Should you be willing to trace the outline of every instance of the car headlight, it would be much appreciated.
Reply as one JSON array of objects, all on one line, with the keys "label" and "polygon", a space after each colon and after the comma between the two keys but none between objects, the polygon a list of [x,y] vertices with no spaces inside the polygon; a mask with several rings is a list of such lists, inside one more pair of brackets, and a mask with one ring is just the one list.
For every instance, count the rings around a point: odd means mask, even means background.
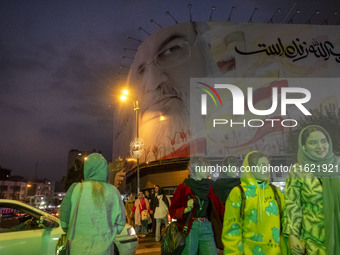
[{"label": "car headlight", "polygon": [[136,234],[136,232],[134,228],[132,227],[127,229],[127,233],[131,236],[137,235]]}]

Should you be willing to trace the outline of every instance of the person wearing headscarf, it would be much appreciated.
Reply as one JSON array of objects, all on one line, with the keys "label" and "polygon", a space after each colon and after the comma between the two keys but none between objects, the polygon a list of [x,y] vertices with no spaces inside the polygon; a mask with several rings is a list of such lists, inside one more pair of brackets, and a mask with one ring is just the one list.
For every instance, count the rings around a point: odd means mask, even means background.
[{"label": "person wearing headscarf", "polygon": [[134,218],[129,216],[131,215],[131,211],[134,205],[135,199],[134,195],[131,193],[128,198],[128,199],[125,204],[125,208],[127,217],[127,220],[128,224],[129,224],[134,227]]},{"label": "person wearing headscarf", "polygon": [[284,231],[289,237],[289,244],[292,254],[326,254],[331,255],[340,254],[340,177],[339,172],[340,158],[334,155],[331,138],[325,129],[319,126],[311,125],[303,129],[300,133],[298,141],[298,162],[291,169],[286,181],[285,192],[285,197],[287,212],[287,224]]},{"label": "person wearing headscarf", "polygon": [[138,234],[142,236],[140,237],[145,237],[148,233],[148,228],[147,230],[148,224],[148,220],[146,219],[143,220],[143,213],[146,214],[146,212],[150,213],[150,207],[148,199],[144,198],[144,193],[140,191],[138,194],[138,199],[136,199],[133,207],[132,208],[130,216],[133,217],[134,214],[136,233]]},{"label": "person wearing headscarf", "polygon": [[144,192],[144,196],[146,200],[147,199],[149,203],[150,207],[150,213],[149,215],[150,219],[148,220],[147,229],[148,235],[152,236],[153,234],[152,229],[153,231],[152,221],[153,223],[153,216],[151,211],[152,209],[151,205],[153,196],[150,194],[149,190],[145,190]]},{"label": "person wearing headscarf", "polygon": [[167,227],[169,223],[168,221],[168,217],[169,201],[167,197],[163,193],[162,189],[160,189],[159,185],[155,185],[155,193],[151,201],[151,212],[156,222],[155,231],[155,240],[160,242],[161,238],[161,227],[162,219],[166,228]]},{"label": "person wearing headscarf", "polygon": [[[71,241],[70,248],[70,254],[73,255],[77,254],[106,255],[114,254],[114,237],[121,232],[125,225],[125,209],[119,192],[117,188],[107,182],[109,177],[109,170],[107,162],[101,154],[93,153],[86,158],[84,165],[84,183],[73,183],[68,190],[61,204],[59,211],[61,226],[65,232],[70,228],[69,240]],[[72,216],[76,213],[74,225],[69,227]],[[77,212],[75,209],[80,194],[79,206]]]},{"label": "person wearing headscarf", "polygon": [[[269,171],[267,171],[269,164],[269,160],[267,156],[257,151],[253,151],[248,153],[243,162],[241,169],[241,185],[233,188],[226,202],[224,219],[223,224],[222,240],[224,245],[224,254],[243,254],[266,255],[273,255],[286,254],[287,250],[281,231],[281,226],[283,223],[283,217],[284,207],[284,197],[279,188],[270,185],[269,180]],[[276,201],[275,191],[280,200]],[[281,211],[278,205],[281,204]]]},{"label": "person wearing headscarf", "polygon": [[223,159],[222,163],[222,167],[225,167],[229,170],[226,172],[220,172],[218,179],[215,182],[214,187],[214,191],[221,201],[223,205],[224,205],[229,195],[229,194],[234,187],[240,185],[240,179],[237,175],[239,171],[240,165],[241,167],[241,161],[236,157],[232,156],[228,156]]},{"label": "person wearing headscarf", "polygon": [[[174,193],[169,211],[171,217],[177,220],[177,226],[181,232],[186,225],[187,220],[190,214],[191,216],[187,228],[186,244],[182,253],[182,255],[194,254],[207,255],[207,254],[212,255],[217,254],[217,247],[222,248],[221,235],[221,228],[224,212],[224,207],[213,190],[213,186],[214,182],[208,178],[207,171],[205,171],[208,163],[204,159],[198,158],[192,158],[189,165],[191,170],[190,177],[184,180],[184,182],[179,185]],[[196,171],[196,167],[201,168]]]}]

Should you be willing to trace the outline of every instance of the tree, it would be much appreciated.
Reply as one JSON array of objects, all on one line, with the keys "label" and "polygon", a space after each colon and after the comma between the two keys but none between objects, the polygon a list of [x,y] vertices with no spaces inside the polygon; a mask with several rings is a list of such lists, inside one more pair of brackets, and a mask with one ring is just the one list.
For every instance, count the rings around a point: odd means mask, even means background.
[{"label": "tree", "polygon": [[75,164],[71,167],[68,170],[67,175],[65,181],[65,190],[69,190],[67,189],[75,182],[79,182],[84,179],[84,170],[83,172],[84,166],[83,161],[79,159],[75,159]]},{"label": "tree", "polygon": [[310,110],[312,115],[307,116],[299,121],[299,127],[290,131],[288,134],[287,143],[287,163],[293,163],[297,162],[298,142],[298,138],[301,130],[307,126],[312,125],[318,125],[324,128],[329,134],[332,140],[333,148],[333,152],[338,155],[340,154],[340,109],[333,105],[325,107],[321,107],[318,109]]}]

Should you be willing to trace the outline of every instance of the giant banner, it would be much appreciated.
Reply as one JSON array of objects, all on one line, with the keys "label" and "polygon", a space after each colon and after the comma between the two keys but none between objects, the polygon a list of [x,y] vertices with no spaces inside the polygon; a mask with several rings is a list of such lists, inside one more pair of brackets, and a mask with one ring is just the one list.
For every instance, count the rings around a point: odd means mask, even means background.
[{"label": "giant banner", "polygon": [[[340,92],[335,78],[339,77],[340,63],[340,28],[336,26],[314,25],[276,24],[195,23],[189,22],[162,29],[147,38],[139,47],[131,66],[126,84],[134,98],[139,103],[138,128],[134,108],[125,104],[117,106],[114,118],[113,151],[113,158],[130,156],[130,144],[137,135],[144,140],[144,148],[139,160],[147,162],[160,159],[184,157],[194,154],[226,156],[230,154],[245,154],[251,150],[258,149],[270,155],[285,155],[285,133],[299,124],[299,118],[305,116],[309,110],[330,104],[337,106]],[[199,116],[192,119],[193,112]],[[225,87],[226,83],[235,87]],[[207,110],[204,114],[204,104]],[[219,107],[211,111],[212,107]]]}]

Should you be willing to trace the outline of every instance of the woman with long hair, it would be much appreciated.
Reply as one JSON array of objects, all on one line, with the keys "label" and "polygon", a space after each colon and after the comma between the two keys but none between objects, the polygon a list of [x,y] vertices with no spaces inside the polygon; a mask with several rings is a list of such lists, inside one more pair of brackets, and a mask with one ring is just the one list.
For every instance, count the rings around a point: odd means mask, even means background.
[{"label": "woman with long hair", "polygon": [[339,175],[340,158],[334,155],[332,142],[330,136],[324,128],[315,125],[311,125],[303,129],[300,133],[298,141],[298,162],[291,169],[286,182],[285,193],[285,197],[287,212],[287,224],[284,231],[289,237],[289,244],[292,254],[326,254],[331,255],[340,254],[340,173]]},{"label": "woman with long hair", "polygon": [[[114,254],[114,237],[121,232],[125,225],[125,209],[119,192],[116,187],[108,183],[109,171],[108,165],[105,159],[101,154],[93,153],[88,156],[84,164],[84,182],[72,184],[63,200],[59,210],[60,216],[61,226],[65,232],[71,231],[69,235],[70,250],[70,254],[84,254],[107,255]],[[69,225],[73,222],[72,226]]]}]

